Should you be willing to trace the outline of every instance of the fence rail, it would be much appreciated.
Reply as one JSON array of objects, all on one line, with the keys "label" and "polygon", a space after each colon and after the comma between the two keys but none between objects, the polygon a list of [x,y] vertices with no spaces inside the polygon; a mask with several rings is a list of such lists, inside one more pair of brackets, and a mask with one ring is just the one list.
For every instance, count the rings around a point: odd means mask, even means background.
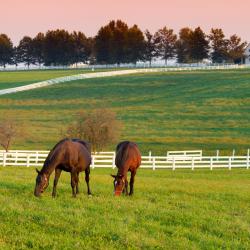
[{"label": "fence rail", "polygon": [[[246,156],[202,156],[201,151],[193,151],[196,155],[192,155],[188,154],[192,151],[173,151],[165,156],[152,156],[151,153],[147,156],[142,156],[142,163],[141,168],[147,168],[155,170],[158,169],[188,169],[207,168],[211,170],[217,168],[227,168],[230,170],[233,168],[244,168],[249,169],[250,165],[250,161],[249,150]],[[39,167],[43,166],[44,161],[47,156],[49,151],[24,151],[26,150],[17,151],[13,150],[8,152],[0,151],[0,166],[12,166],[35,167]],[[92,153],[92,161],[91,168],[115,168],[115,152],[101,152],[97,153]]]}]

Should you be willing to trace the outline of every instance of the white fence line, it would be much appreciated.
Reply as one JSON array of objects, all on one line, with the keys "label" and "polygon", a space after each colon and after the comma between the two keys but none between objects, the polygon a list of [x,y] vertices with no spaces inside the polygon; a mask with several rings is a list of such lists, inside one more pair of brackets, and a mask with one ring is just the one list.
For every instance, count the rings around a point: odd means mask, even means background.
[{"label": "white fence line", "polygon": [[221,66],[214,66],[180,67],[176,67],[156,68],[152,68],[134,69],[114,71],[101,72],[91,73],[80,74],[69,76],[61,77],[35,83],[17,87],[0,90],[0,95],[3,95],[13,93],[30,90],[43,87],[66,82],[82,79],[96,78],[105,77],[118,76],[131,74],[144,73],[170,72],[173,71],[182,71],[205,70],[209,70],[232,69],[239,69],[248,67],[245,65],[225,65]]},{"label": "white fence line", "polygon": [[[151,154],[148,156],[142,156],[142,163],[141,168],[147,168],[155,170],[158,169],[170,169],[174,170],[179,169],[188,169],[207,168],[211,170],[217,168],[227,168],[230,170],[233,168],[244,168],[249,169],[250,164],[250,160],[249,151],[247,156],[200,156],[179,155],[161,156],[152,156]],[[48,155],[48,151],[26,151],[12,151],[6,152],[0,151],[0,165],[5,167],[6,166],[10,166],[39,167],[43,166],[44,161]],[[115,168],[115,156],[114,152],[101,152],[92,154],[92,161],[91,168]]]}]

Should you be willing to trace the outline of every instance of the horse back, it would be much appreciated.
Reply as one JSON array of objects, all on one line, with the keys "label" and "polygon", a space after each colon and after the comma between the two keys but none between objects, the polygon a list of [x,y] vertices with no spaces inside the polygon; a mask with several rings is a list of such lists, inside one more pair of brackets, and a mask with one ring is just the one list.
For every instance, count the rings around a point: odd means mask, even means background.
[{"label": "horse back", "polygon": [[116,156],[115,163],[118,168],[126,168],[132,170],[136,169],[140,166],[141,162],[141,154],[138,147],[135,143],[127,141],[125,141],[118,144],[116,150]]}]

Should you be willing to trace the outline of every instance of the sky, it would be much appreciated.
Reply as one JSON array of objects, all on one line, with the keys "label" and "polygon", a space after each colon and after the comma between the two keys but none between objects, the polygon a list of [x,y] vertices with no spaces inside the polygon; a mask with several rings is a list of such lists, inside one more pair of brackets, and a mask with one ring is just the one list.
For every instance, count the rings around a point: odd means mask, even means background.
[{"label": "sky", "polygon": [[92,0],[88,1],[82,0],[0,0],[0,33],[4,33],[8,35],[16,46],[25,34],[26,35],[33,37],[39,32],[45,32],[52,29],[62,28],[71,31],[75,30],[84,32],[88,36],[92,36],[96,35],[100,27],[105,25],[111,20],[121,19],[130,26],[137,24],[143,32],[148,28],[152,33],[165,26],[174,29],[177,34],[182,27],[188,27],[193,28],[200,26],[207,34],[213,26],[213,28],[222,28],[227,37],[233,34],[237,34],[245,41],[250,42],[250,33],[249,18],[250,0],[175,0],[171,1],[167,0]]}]

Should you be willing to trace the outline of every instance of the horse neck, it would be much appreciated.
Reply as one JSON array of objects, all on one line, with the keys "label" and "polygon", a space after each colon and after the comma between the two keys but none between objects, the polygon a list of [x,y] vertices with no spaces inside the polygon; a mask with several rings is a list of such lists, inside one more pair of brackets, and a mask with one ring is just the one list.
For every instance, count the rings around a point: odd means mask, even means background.
[{"label": "horse neck", "polygon": [[55,169],[56,168],[56,164],[55,164],[52,162],[45,162],[45,163],[42,169],[41,168],[41,173],[44,173],[45,174],[49,177]]},{"label": "horse neck", "polygon": [[124,163],[118,168],[118,175],[121,175],[126,176],[128,171],[129,166],[130,165],[126,164],[126,162],[122,162]]}]

